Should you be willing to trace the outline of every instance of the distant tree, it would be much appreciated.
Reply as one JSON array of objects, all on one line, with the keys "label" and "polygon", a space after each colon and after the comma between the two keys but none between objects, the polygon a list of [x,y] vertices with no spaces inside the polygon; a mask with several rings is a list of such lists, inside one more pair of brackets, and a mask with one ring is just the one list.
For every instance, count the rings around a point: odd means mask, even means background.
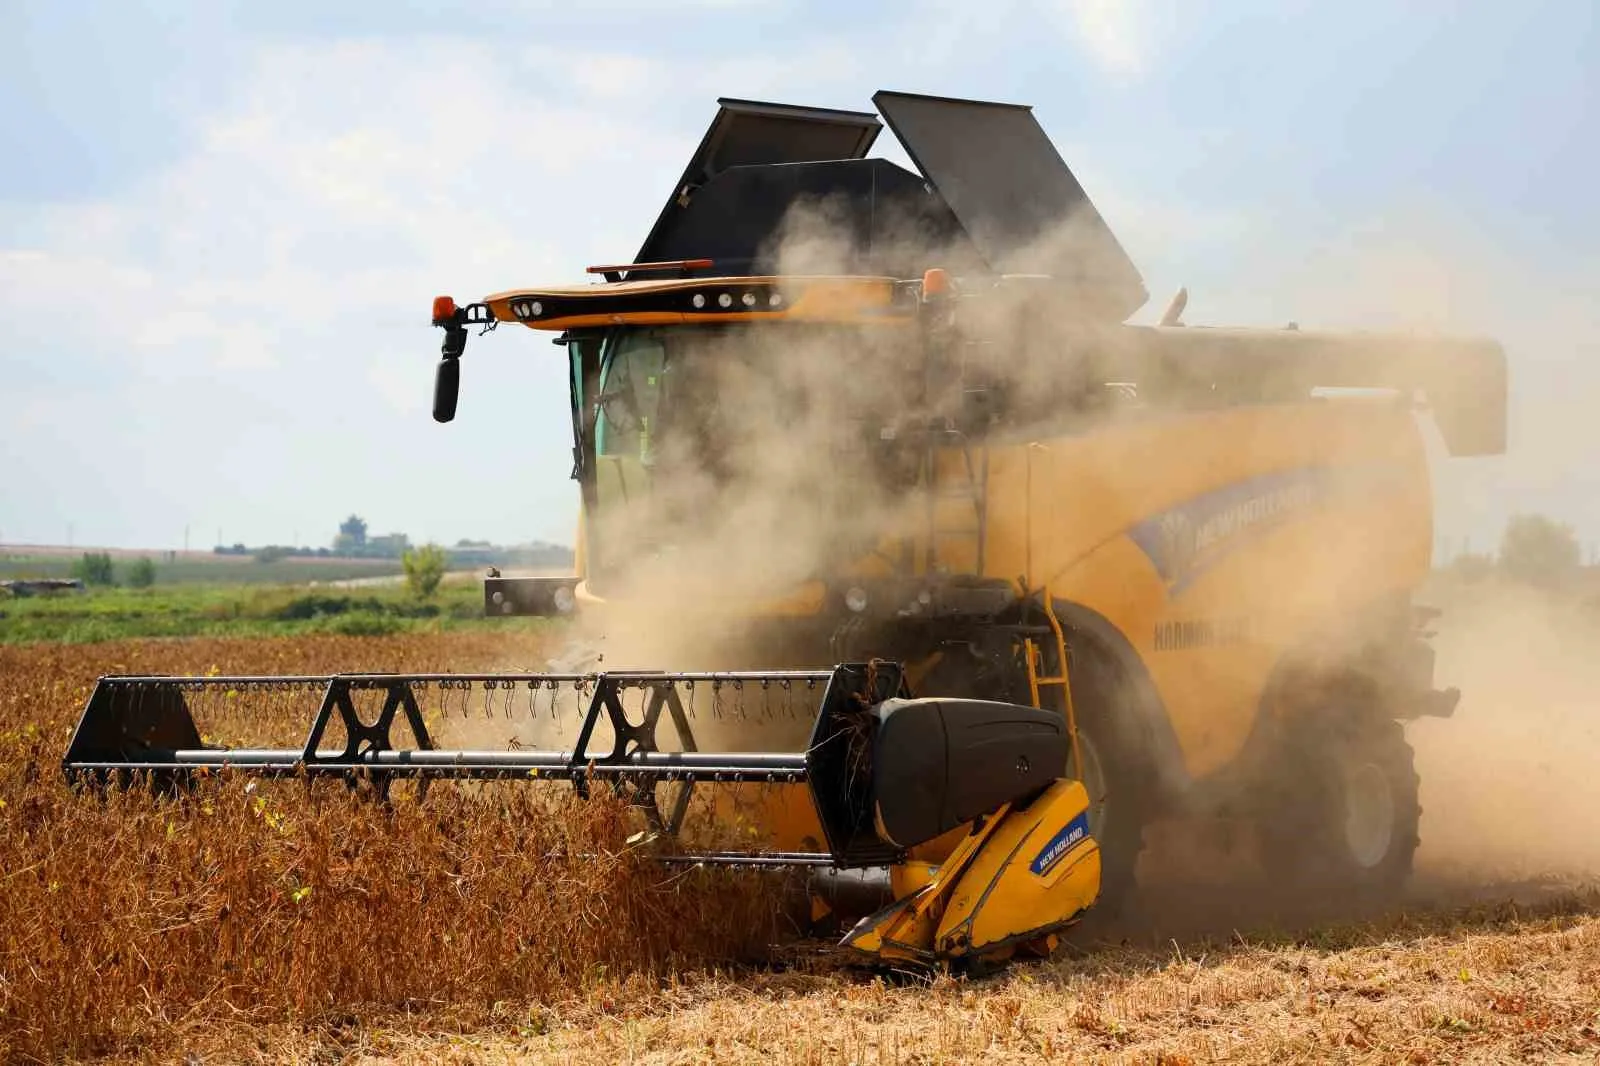
[{"label": "distant tree", "polygon": [[446,570],[448,557],[444,549],[433,543],[405,551],[402,557],[402,563],[408,588],[419,597],[425,599],[432,597],[440,584]]},{"label": "distant tree", "polygon": [[141,557],[129,565],[127,576],[127,584],[133,588],[148,588],[154,584],[156,576],[156,568],[154,563],[149,557]]},{"label": "distant tree", "polygon": [[1575,532],[1571,527],[1541,515],[1514,515],[1509,521],[1502,540],[1499,561],[1501,569],[1510,577],[1531,584],[1549,587],[1558,585],[1575,577],[1580,566],[1580,547]]},{"label": "distant tree", "polygon": [[273,563],[281,560],[291,554],[291,550],[282,546],[270,545],[255,550],[254,557],[257,562],[264,563]]},{"label": "distant tree", "polygon": [[72,566],[72,576],[91,586],[109,586],[115,584],[115,567],[108,553],[85,553]]},{"label": "distant tree", "polygon": [[335,541],[335,549],[340,550],[347,550],[363,548],[366,543],[368,526],[365,520],[353,513],[339,526],[339,533]]}]

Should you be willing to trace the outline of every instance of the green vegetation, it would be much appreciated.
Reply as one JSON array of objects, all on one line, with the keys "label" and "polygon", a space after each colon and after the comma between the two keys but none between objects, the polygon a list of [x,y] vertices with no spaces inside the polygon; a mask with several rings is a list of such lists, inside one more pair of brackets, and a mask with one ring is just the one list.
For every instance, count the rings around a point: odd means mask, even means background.
[{"label": "green vegetation", "polygon": [[149,588],[155,583],[156,571],[153,561],[147,557],[140,557],[129,566],[127,577],[127,583],[131,589]]},{"label": "green vegetation", "polygon": [[[154,558],[161,585],[181,584],[284,585],[399,576],[402,571],[400,559],[347,559],[285,556],[263,562],[250,555],[191,554],[163,555]],[[75,577],[82,561],[67,554],[20,554],[0,553],[0,580]],[[118,562],[107,557],[114,569]]]},{"label": "green vegetation", "polygon": [[115,572],[113,563],[108,553],[86,553],[72,564],[70,574],[90,586],[110,586],[115,584]]},{"label": "green vegetation", "polygon": [[0,599],[0,644],[44,641],[79,643],[132,638],[203,636],[258,636],[325,633],[356,636],[374,636],[405,632],[507,627],[507,621],[483,618],[481,586],[476,581],[440,583],[433,599],[423,602],[402,585],[355,589],[187,584],[134,588],[99,587],[81,592]]},{"label": "green vegetation", "polygon": [[448,557],[445,551],[437,545],[429,544],[417,549],[408,549],[401,558],[407,586],[414,595],[421,599],[431,599],[437,590],[446,571]]}]

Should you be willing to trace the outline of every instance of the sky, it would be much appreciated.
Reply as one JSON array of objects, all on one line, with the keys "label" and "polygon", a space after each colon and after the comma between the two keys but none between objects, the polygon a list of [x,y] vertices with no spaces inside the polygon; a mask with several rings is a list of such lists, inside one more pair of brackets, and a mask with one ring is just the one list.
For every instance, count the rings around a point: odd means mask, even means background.
[{"label": "sky", "polygon": [[[1152,300],[1133,320],[1152,321],[1177,287],[1188,286],[1190,324],[1429,329],[1494,336],[1506,346],[1512,371],[1511,451],[1504,457],[1436,463],[1437,532],[1446,552],[1491,548],[1510,512],[1539,511],[1574,525],[1587,545],[1600,538],[1600,202],[1600,19],[1591,0],[1539,3],[1102,0],[921,0],[899,4],[729,0],[437,3],[0,0],[0,327],[0,542],[203,549],[217,542],[328,544],[347,513],[418,540],[571,541],[576,515],[562,353],[541,334],[507,329],[468,344],[458,420],[440,427],[428,415],[439,336],[427,319],[435,293],[466,300],[520,285],[582,280],[585,264],[631,259],[723,96],[866,110],[877,88],[1028,103],[1144,274]],[[874,153],[905,163],[887,130]]]}]

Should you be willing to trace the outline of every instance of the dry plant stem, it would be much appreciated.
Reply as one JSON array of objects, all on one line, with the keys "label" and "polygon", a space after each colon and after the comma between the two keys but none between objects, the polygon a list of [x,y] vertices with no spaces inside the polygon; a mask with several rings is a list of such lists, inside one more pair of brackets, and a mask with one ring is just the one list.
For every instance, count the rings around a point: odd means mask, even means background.
[{"label": "dry plant stem", "polygon": [[[1455,720],[1413,726],[1426,808],[1415,909],[1354,924],[1346,912],[1303,918],[1271,938],[1247,932],[1273,919],[1270,891],[1254,896],[1236,861],[1209,884],[1199,874],[1143,893],[1143,925],[1122,930],[1123,942],[983,982],[878,980],[843,971],[813,947],[770,948],[785,935],[778,883],[755,876],[657,870],[632,858],[550,859],[566,851],[614,851],[629,827],[614,803],[569,804],[560,788],[438,787],[421,808],[402,795],[391,810],[350,799],[341,788],[215,780],[185,802],[73,796],[56,767],[96,674],[538,669],[547,649],[503,634],[0,647],[0,1061],[44,1061],[96,1057],[166,1062],[190,1053],[206,1061],[699,1061],[932,1061],[1323,1062],[1591,1061],[1600,1051],[1600,902],[1588,889],[1597,868],[1592,836],[1593,618],[1502,589],[1442,590],[1441,673],[1469,693]],[[267,735],[304,733],[303,705],[268,708],[284,721],[228,720]]]},{"label": "dry plant stem", "polygon": [[140,789],[102,797],[71,792],[56,767],[93,675],[102,671],[293,671],[487,666],[504,655],[503,641],[403,638],[368,640],[305,640],[0,649],[0,930],[0,1059],[51,1058],[129,1049],[199,1019],[326,1023],[329,1018],[451,1009],[459,1019],[486,1021],[498,1001],[557,998],[629,975],[648,979],[762,956],[783,930],[777,877],[724,870],[665,871],[624,846],[635,826],[620,803],[605,795],[583,804],[557,783],[434,789],[424,805],[400,797],[391,807],[353,800],[340,785],[261,782],[223,774],[182,799],[156,799]]}]

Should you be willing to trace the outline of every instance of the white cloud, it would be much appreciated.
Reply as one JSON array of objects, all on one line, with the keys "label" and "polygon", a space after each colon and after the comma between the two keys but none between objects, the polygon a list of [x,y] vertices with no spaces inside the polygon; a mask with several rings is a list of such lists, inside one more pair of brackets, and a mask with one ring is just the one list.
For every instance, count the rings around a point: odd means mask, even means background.
[{"label": "white cloud", "polygon": [[[1095,109],[1067,96],[1158,75],[1165,28],[1145,0],[928,0],[881,37],[710,43],[723,57],[707,62],[634,54],[610,44],[421,38],[275,43],[247,52],[196,144],[161,171],[103,203],[0,207],[0,312],[11,334],[0,455],[30,457],[0,501],[7,536],[35,514],[49,537],[75,516],[81,543],[93,512],[107,514],[109,540],[171,544],[162,532],[226,524],[237,538],[281,540],[355,508],[419,536],[568,536],[574,507],[567,472],[566,388],[560,352],[519,329],[469,344],[458,423],[441,430],[426,415],[437,338],[423,311],[436,291],[467,299],[520,283],[581,279],[584,264],[632,255],[721,95],[864,108],[876,87],[1007,98],[1022,84],[1008,69],[1022,53],[1087,69],[1071,89],[1032,97],[1054,137],[1151,286],[1150,316],[1180,283],[1192,286],[1191,322],[1378,319],[1396,287],[1363,256],[1309,258],[1291,226],[1273,225],[1273,201],[1197,209],[1181,173],[1132,166],[1114,143],[1136,134],[1094,125]],[[1554,309],[1537,299],[1550,277],[1514,264],[1486,283],[1400,262],[1397,278],[1476,317],[1508,302],[1546,311],[1485,328],[1555,339],[1595,330],[1590,271]],[[1563,477],[1593,450],[1593,431],[1577,415],[1552,418],[1561,425]],[[1219,150],[1250,151],[1249,130]],[[613,8],[644,7],[643,0],[606,0]]]},{"label": "white cloud", "polygon": [[[31,518],[48,538],[76,515],[80,542],[96,539],[89,512],[106,522],[101,541],[170,544],[167,530],[222,521],[253,540],[282,540],[332,514],[385,499],[446,498],[452,506],[420,508],[413,536],[569,537],[572,514],[563,356],[538,335],[508,330],[470,344],[458,423],[436,428],[426,416],[437,339],[424,309],[438,291],[469,300],[517,284],[582,280],[585,263],[632,256],[719,95],[785,94],[785,81],[844,70],[850,58],[824,45],[769,64],[740,59],[687,69],[622,53],[411,39],[262,46],[238,73],[239,83],[188,154],[112,201],[31,207],[25,220],[0,214],[0,233],[28,233],[26,241],[0,239],[0,312],[34,373],[12,376],[8,405],[28,414],[0,425],[0,453],[38,455],[37,484],[0,501],[0,520],[10,535]],[[111,458],[120,473],[87,495],[50,492],[49,484],[82,483]]]},{"label": "white cloud", "polygon": [[1091,58],[1105,71],[1113,75],[1134,76],[1146,73],[1152,44],[1146,10],[1140,0],[1060,0],[1060,6],[1055,13],[1058,18],[1064,18],[1072,34]]},{"label": "white cloud", "polygon": [[981,4],[963,0],[922,0],[916,15],[903,21],[898,43],[903,52],[921,61],[923,70],[966,72],[1015,55],[1019,31],[1039,50],[1053,49],[1059,39],[1089,59],[1101,73],[1118,78],[1136,78],[1148,72],[1157,48],[1156,27],[1142,0],[989,0]]}]

